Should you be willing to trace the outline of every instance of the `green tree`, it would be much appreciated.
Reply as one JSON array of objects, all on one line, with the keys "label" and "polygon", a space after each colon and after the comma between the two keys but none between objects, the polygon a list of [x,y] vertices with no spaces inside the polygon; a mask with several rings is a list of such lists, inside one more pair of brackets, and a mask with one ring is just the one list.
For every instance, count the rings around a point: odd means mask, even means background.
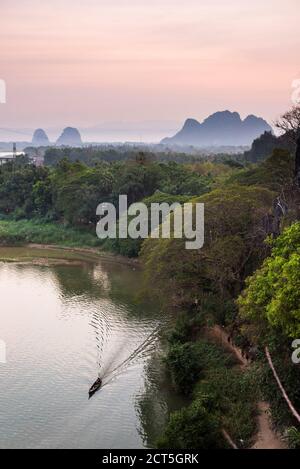
[{"label": "green tree", "polygon": [[47,179],[49,172],[46,168],[36,167],[33,165],[27,163],[25,159],[22,164],[19,160],[0,167],[0,212],[7,214],[17,211],[20,216],[27,217],[31,217],[36,211],[36,207],[32,189],[38,181],[44,181]]},{"label": "green tree", "polygon": [[189,406],[171,414],[170,419],[163,436],[158,442],[158,448],[173,449],[211,449],[224,448],[225,444],[220,429],[220,424],[219,420],[209,408],[207,403],[207,399],[199,398]]},{"label": "green tree", "polygon": [[193,202],[200,202],[205,204],[205,243],[203,248],[199,250],[185,250],[185,239],[147,239],[143,244],[141,253],[145,268],[145,281],[151,283],[152,291],[160,297],[164,296],[174,303],[194,303],[195,299],[199,299],[199,305],[209,295],[217,295],[223,304],[226,299],[239,293],[244,280],[250,272],[258,266],[264,255],[264,241],[266,234],[262,221],[272,205],[274,194],[268,190],[260,187],[248,187],[235,185],[222,189],[218,189],[193,200]]},{"label": "green tree", "polygon": [[105,164],[100,165],[94,168],[90,168],[80,162],[72,163],[66,160],[62,160],[57,167],[56,171],[52,175],[53,195],[55,210],[68,222],[74,225],[96,223],[96,209],[99,203],[111,200],[113,184],[113,176],[110,167]]},{"label": "green tree", "polygon": [[199,377],[201,370],[197,345],[191,342],[188,342],[183,344],[177,343],[170,346],[166,360],[167,365],[172,377],[174,383],[179,391],[187,395],[191,393],[194,385]]},{"label": "green tree", "polygon": [[37,214],[43,217],[50,213],[52,210],[53,201],[52,200],[52,185],[49,177],[42,180],[38,180],[34,185],[32,189],[32,193],[33,199]]},{"label": "green tree", "polygon": [[[125,256],[130,257],[138,257],[144,239],[140,238],[135,239],[131,239],[130,237],[123,239],[117,238],[115,239],[107,239],[103,246],[104,248]],[[151,196],[141,200],[150,210],[151,203],[167,203],[171,205],[174,203],[178,203],[182,204],[188,200],[188,196],[176,196],[163,193],[158,191]],[[151,212],[149,209],[147,219],[143,220],[148,224],[149,228],[151,225]],[[128,216],[128,225],[133,218],[135,218]],[[117,235],[118,233],[118,227],[117,229]]]},{"label": "green tree", "polygon": [[294,176],[294,155],[290,152],[284,149],[274,149],[268,158],[262,163],[258,165],[254,165],[244,169],[228,178],[227,184],[237,183],[243,185],[258,185],[277,192],[280,192],[284,186],[289,186],[292,184]]},{"label": "green tree", "polygon": [[261,268],[256,271],[254,275],[247,279],[246,288],[238,300],[241,315],[257,322],[263,327],[266,322],[270,326],[280,329],[287,337],[298,338],[300,335],[300,223],[295,223],[284,231],[280,237],[271,243],[272,247],[272,255],[265,260]]}]

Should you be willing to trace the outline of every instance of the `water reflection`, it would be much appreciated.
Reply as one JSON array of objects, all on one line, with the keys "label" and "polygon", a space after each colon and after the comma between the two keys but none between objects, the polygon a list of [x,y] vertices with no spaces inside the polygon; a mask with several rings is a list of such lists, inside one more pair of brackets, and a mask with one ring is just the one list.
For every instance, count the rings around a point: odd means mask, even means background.
[{"label": "water reflection", "polygon": [[143,392],[137,395],[135,405],[137,413],[139,417],[139,431],[145,447],[154,447],[163,430],[171,412],[172,412],[188,404],[187,400],[176,394],[170,384],[170,378],[162,362],[162,357],[161,342],[157,346],[145,364],[145,388]]}]

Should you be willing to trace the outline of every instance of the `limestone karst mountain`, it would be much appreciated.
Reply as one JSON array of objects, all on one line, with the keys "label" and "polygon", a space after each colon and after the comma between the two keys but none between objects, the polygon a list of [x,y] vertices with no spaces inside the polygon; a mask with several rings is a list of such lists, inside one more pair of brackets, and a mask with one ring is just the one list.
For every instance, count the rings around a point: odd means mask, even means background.
[{"label": "limestone karst mountain", "polygon": [[63,130],[63,131],[56,143],[56,145],[61,146],[65,145],[68,146],[81,146],[82,144],[81,136],[77,128],[68,127]]},{"label": "limestone karst mountain", "polygon": [[50,143],[48,137],[46,133],[43,129],[38,129],[36,130],[35,131],[33,135],[32,142],[32,144],[35,146],[48,146]]}]

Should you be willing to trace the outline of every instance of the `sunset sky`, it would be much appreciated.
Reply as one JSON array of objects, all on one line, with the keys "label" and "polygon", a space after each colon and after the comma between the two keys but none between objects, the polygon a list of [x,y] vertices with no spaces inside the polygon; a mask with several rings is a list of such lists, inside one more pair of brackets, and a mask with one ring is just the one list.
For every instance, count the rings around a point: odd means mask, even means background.
[{"label": "sunset sky", "polygon": [[72,125],[81,128],[103,126],[107,128],[128,125],[132,127],[159,129],[176,129],[188,116],[201,120],[214,111],[227,109],[239,111],[242,116],[253,113],[272,121],[291,105],[291,84],[294,79],[300,78],[300,36],[299,32],[300,0],[70,0],[0,0],[0,79],[5,79],[7,86],[7,104],[0,104],[0,128],[56,128]]}]

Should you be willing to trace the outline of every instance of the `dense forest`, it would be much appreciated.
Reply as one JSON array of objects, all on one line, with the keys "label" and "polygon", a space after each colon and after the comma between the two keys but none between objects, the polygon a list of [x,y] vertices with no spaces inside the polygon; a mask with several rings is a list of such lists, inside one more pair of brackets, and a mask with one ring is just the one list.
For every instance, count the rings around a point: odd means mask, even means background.
[{"label": "dense forest", "polygon": [[[145,295],[148,284],[162,306],[177,311],[177,321],[167,338],[167,348],[164,360],[176,392],[186,396],[191,404],[171,414],[164,433],[156,444],[162,448],[225,448],[233,444],[240,448],[252,447],[257,430],[258,402],[268,402],[274,426],[289,447],[300,447],[300,424],[291,408],[300,410],[299,365],[292,361],[293,341],[300,338],[300,199],[295,152],[300,126],[300,118],[297,128],[287,126],[281,139],[265,133],[252,147],[252,153],[259,147],[258,163],[249,162],[249,155],[211,159],[185,160],[183,156],[173,161],[142,152],[119,156],[112,154],[102,159],[87,149],[48,149],[43,167],[36,167],[24,156],[0,167],[0,244],[12,244],[34,242],[98,247],[131,257],[138,257],[144,266]],[[129,203],[143,201],[148,205],[154,202],[205,203],[205,246],[199,250],[184,250],[184,239],[121,239],[102,241],[95,236],[96,208],[100,202],[111,202],[117,205],[119,194],[127,194]],[[213,337],[218,331],[228,339],[227,347]],[[232,348],[241,352],[242,362],[232,353]],[[279,378],[285,397],[274,375],[274,369]],[[289,118],[286,114],[281,123],[286,124]]]}]

